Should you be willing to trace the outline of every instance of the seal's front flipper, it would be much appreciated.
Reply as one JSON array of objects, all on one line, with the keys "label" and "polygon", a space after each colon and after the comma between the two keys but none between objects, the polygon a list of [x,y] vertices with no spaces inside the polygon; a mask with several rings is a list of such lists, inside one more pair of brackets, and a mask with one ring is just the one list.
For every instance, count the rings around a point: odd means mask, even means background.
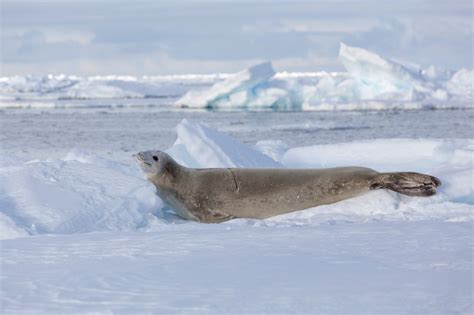
[{"label": "seal's front flipper", "polygon": [[373,184],[369,187],[373,190],[374,189],[386,188],[397,192],[403,194],[411,196],[431,196],[436,194],[436,188],[441,185],[441,181],[437,178],[429,175],[411,172],[397,172],[395,173],[382,173],[375,179]]}]

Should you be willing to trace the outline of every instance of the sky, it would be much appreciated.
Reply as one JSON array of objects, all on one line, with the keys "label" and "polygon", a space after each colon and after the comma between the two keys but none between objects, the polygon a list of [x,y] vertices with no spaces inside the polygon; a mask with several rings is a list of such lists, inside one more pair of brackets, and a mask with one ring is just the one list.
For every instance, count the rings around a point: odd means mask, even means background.
[{"label": "sky", "polygon": [[383,56],[427,66],[431,64],[450,69],[473,68],[473,5],[471,0],[434,0],[430,1],[408,0],[391,1],[377,0],[351,1],[347,0],[295,1],[288,0],[248,1],[207,1],[185,0],[181,1],[123,0],[1,0],[1,76],[32,74],[54,74],[101,75],[110,74],[141,75],[234,72],[262,61],[271,60],[276,71],[339,71],[343,69],[337,58],[340,42],[372,50]]}]

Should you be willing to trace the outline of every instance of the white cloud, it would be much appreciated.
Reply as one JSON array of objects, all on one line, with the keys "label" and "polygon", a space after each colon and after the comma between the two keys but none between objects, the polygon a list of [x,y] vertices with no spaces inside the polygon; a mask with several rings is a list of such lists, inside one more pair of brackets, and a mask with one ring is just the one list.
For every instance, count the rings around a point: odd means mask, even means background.
[{"label": "white cloud", "polygon": [[288,33],[292,32],[301,33],[352,33],[364,31],[367,31],[379,24],[379,22],[371,19],[363,18],[353,18],[345,19],[341,18],[331,19],[318,19],[302,19],[286,20],[270,22],[256,22],[251,24],[243,25],[242,31],[246,33]]},{"label": "white cloud", "polygon": [[19,38],[28,36],[28,34],[35,33],[37,37],[40,37],[44,42],[48,44],[65,43],[75,43],[83,45],[88,45],[94,40],[95,36],[93,32],[85,30],[72,29],[62,28],[58,28],[38,27],[36,28],[8,28],[3,31],[3,35],[7,38],[10,37]]},{"label": "white cloud", "polygon": [[83,45],[87,45],[91,43],[95,37],[95,33],[91,32],[79,30],[70,30],[48,29],[43,29],[42,31],[44,35],[46,43],[54,43],[73,42],[78,43]]}]

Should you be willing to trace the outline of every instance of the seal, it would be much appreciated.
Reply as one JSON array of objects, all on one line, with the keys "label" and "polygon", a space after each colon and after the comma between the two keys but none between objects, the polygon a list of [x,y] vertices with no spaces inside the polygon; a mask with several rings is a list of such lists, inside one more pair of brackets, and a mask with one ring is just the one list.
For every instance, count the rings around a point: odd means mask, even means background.
[{"label": "seal", "polygon": [[376,189],[388,189],[408,196],[430,196],[436,194],[436,188],[441,185],[440,180],[433,176],[411,172],[380,173],[369,168],[361,167],[343,167],[323,169],[272,169],[240,168],[211,168],[205,169],[187,168],[177,163],[167,154],[161,151],[145,151],[137,154],[136,158],[147,179],[155,185],[158,195],[175,210],[177,214],[187,219],[208,223],[217,223],[236,218],[251,218],[260,219],[331,203],[354,197]]}]

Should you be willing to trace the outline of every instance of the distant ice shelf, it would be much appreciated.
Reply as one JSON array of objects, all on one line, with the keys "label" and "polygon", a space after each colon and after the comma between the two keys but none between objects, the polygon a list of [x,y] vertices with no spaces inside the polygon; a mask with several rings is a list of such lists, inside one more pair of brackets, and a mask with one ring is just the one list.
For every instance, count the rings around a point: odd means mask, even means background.
[{"label": "distant ice shelf", "polygon": [[[341,43],[339,54],[339,60],[347,72],[309,72],[303,73],[275,72],[270,62],[265,62],[233,74],[141,76],[141,77],[112,75],[87,77],[64,75],[54,75],[40,76],[35,75],[4,77],[0,77],[0,107],[54,107],[73,106],[88,107],[96,105],[105,106],[134,106],[146,104],[152,106],[173,105],[177,107],[206,108],[248,109],[265,108],[291,110],[374,110],[397,109],[452,108],[472,108],[474,97],[473,86],[474,71],[470,69],[462,69],[458,71],[444,70],[434,66],[424,68],[412,63],[385,58],[373,52]],[[163,100],[141,102],[136,100],[154,100]],[[86,100],[97,100],[92,102]]]}]

